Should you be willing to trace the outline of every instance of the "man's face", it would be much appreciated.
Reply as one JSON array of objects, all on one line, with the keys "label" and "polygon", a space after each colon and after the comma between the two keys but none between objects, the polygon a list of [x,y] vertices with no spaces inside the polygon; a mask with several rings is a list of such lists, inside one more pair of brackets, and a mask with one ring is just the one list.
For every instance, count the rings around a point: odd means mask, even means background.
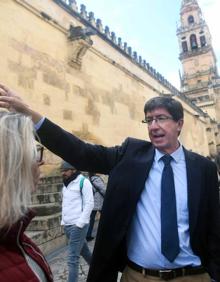
[{"label": "man's face", "polygon": [[72,176],[75,171],[76,170],[70,169],[66,169],[68,170],[62,170],[61,173],[63,179],[65,180]]},{"label": "man's face", "polygon": [[146,113],[146,119],[150,120],[153,119],[159,118],[158,120],[154,120],[150,123],[148,125],[148,129],[149,137],[153,145],[159,150],[167,154],[171,154],[173,152],[179,147],[178,136],[182,128],[183,124],[183,120],[181,119],[177,122],[172,119],[172,117],[166,109],[162,108],[158,108],[154,110]]}]

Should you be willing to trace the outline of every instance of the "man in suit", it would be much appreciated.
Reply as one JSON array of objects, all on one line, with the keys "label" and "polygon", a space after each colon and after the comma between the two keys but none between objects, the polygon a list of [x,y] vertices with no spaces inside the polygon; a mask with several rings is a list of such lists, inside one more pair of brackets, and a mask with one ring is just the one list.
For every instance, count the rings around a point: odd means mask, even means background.
[{"label": "man in suit", "polygon": [[217,177],[217,172],[215,164],[206,158],[187,150],[179,143],[178,138],[183,125],[183,108],[179,102],[169,97],[156,97],[148,101],[144,108],[145,118],[151,142],[131,138],[127,138],[122,145],[108,148],[98,145],[87,144],[73,135],[65,131],[27,106],[12,92],[4,86],[0,86],[0,106],[25,113],[31,116],[36,127],[42,143],[50,150],[76,167],[80,170],[91,171],[109,175],[109,179],[92,260],[87,282],[117,282],[118,271],[123,271],[121,282],[147,282],[158,281],[189,282],[207,282],[213,280],[220,282],[220,238],[219,201]]}]

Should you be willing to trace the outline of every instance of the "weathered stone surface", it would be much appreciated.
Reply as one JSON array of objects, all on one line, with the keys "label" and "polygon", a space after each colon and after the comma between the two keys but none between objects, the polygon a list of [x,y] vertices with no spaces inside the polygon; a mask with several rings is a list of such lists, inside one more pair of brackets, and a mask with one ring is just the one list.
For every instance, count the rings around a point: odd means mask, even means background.
[{"label": "weathered stone surface", "polygon": [[39,204],[31,205],[30,207],[34,209],[36,212],[38,217],[39,216],[44,216],[53,215],[61,212],[61,205],[59,203],[53,202],[54,203],[49,203]]},{"label": "weathered stone surface", "polygon": [[41,178],[38,188],[32,195],[32,204],[29,206],[36,211],[36,216],[31,222],[26,232],[35,242],[42,250],[46,254],[53,251],[66,243],[66,239],[64,235],[63,227],[60,225],[61,217],[61,186],[62,188],[61,178],[55,176],[53,177]]},{"label": "weathered stone surface", "polygon": [[59,226],[60,224],[61,218],[61,214],[59,211],[59,213],[51,215],[45,216],[37,216],[33,219],[28,227],[29,232],[30,231],[34,231],[45,230],[52,229]]},{"label": "weathered stone surface", "polygon": [[40,245],[48,241],[50,241],[54,239],[63,235],[64,233],[63,228],[64,227],[60,225],[60,226],[47,230],[39,231],[28,231],[26,232],[28,236],[29,236],[35,241],[37,245]]},{"label": "weathered stone surface", "polygon": [[[51,253],[47,256],[47,260],[50,265],[54,278],[54,282],[65,282],[67,281],[68,273],[67,259],[68,253],[68,247],[66,246],[56,250],[55,252]],[[80,256],[79,277],[79,282],[86,282],[88,272],[89,268],[87,264],[84,259]],[[88,243],[90,250],[93,251],[95,241],[93,240]],[[120,281],[121,275],[120,273],[118,277],[118,282]]]},{"label": "weathered stone surface", "polygon": [[51,184],[53,183],[50,184],[50,183],[41,184],[39,185],[37,191],[37,195],[38,193],[40,194],[44,193],[57,192],[61,192],[62,186],[63,186],[62,183],[58,183],[54,182],[56,183]]},{"label": "weathered stone surface", "polygon": [[53,239],[49,241],[46,241],[46,242],[39,245],[38,245],[42,252],[46,255],[50,254],[53,251],[57,249],[66,245],[67,243],[66,239],[67,240],[65,235],[64,234],[60,236]]},{"label": "weathered stone surface", "polygon": [[49,193],[36,194],[32,195],[32,204],[38,204],[55,203],[61,203],[61,193],[59,192],[53,192],[51,193],[47,192]]},{"label": "weathered stone surface", "polygon": [[[94,136],[92,141],[108,145],[120,144],[128,136],[133,136],[142,139],[146,139],[146,131],[139,123],[143,118],[143,108],[145,101],[152,97],[169,93],[174,95],[176,99],[182,101],[185,111],[185,119],[190,126],[184,128],[181,134],[181,141],[184,146],[206,156],[209,154],[209,141],[206,135],[206,122],[201,115],[196,123],[194,121],[197,110],[165,79],[161,80],[157,70],[153,68],[147,69],[127,55],[117,44],[113,44],[110,35],[110,29],[106,27],[106,36],[97,34],[94,38],[94,44],[87,52],[83,58],[81,69],[77,70],[68,65],[68,31],[71,22],[75,26],[87,27],[86,22],[82,23],[70,13],[66,13],[62,6],[48,0],[38,2],[27,0],[25,1],[0,1],[0,24],[5,27],[1,31],[1,43],[0,50],[3,55],[0,73],[1,80],[23,95],[27,101],[43,114],[47,116],[71,132],[79,132],[85,129],[91,134],[81,134],[91,143],[90,136]],[[51,17],[49,22],[40,16],[36,17],[33,11],[39,15],[43,12]],[[195,144],[191,137],[194,131],[197,140],[204,140]],[[64,111],[69,114],[63,116]],[[83,10],[82,17],[86,16]]]}]

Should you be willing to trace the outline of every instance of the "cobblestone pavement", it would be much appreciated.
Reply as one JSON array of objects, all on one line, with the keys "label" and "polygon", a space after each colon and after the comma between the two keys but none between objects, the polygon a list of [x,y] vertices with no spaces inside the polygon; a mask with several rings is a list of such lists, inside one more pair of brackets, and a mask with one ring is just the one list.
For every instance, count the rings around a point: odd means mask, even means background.
[{"label": "cobblestone pavement", "polygon": [[[68,256],[67,249],[67,245],[59,250],[52,254],[47,257],[47,259],[51,267],[54,277],[54,282],[66,282],[67,280],[68,273],[67,260],[67,254]],[[85,261],[81,256],[80,258],[79,278],[79,282],[85,282],[87,277],[89,267]],[[92,252],[94,245],[94,240],[88,243],[90,249]],[[119,277],[118,282],[121,281]]]},{"label": "cobblestone pavement", "polygon": [[[54,278],[54,282],[65,282],[67,281],[68,273],[68,269],[67,262],[68,250],[66,245],[65,247],[61,248],[47,257],[47,261],[49,262]],[[79,281],[77,282],[86,282],[87,277],[88,273],[89,267],[85,260],[80,256],[79,277]],[[94,247],[95,239],[87,243],[92,253]],[[98,220],[96,220],[94,226],[93,230],[93,234],[94,236],[97,232],[98,224]],[[120,276],[122,275],[119,275],[118,282],[120,281]]]},{"label": "cobblestone pavement", "polygon": [[[62,282],[67,281],[68,272],[67,259],[68,252],[67,251],[67,245],[48,257],[47,259],[51,267],[54,277],[54,281],[57,282]],[[79,279],[79,282],[85,282],[87,277],[89,267],[82,257],[80,257]],[[94,242],[94,240],[88,243],[88,244],[91,251],[93,250]]]}]

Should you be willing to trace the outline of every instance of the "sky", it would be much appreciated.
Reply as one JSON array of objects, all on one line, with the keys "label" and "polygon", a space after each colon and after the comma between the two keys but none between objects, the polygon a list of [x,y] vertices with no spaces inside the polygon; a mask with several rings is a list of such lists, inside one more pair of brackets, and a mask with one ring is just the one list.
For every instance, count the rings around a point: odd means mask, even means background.
[{"label": "sky", "polygon": [[[180,22],[180,18],[179,14],[182,0],[76,0],[79,8],[81,4],[86,5],[87,12],[93,11],[96,19],[101,19],[103,26],[109,26],[110,32],[114,31],[117,37],[121,37],[123,42],[127,42],[134,52],[135,51],[153,67],[167,79],[170,83],[179,88],[179,70],[183,71],[179,58],[179,49],[178,40],[176,34],[176,29]],[[198,2],[211,32],[213,46],[218,62],[218,69],[220,72],[220,32],[219,34],[220,18],[219,14],[220,8],[220,0],[198,0]]]}]

